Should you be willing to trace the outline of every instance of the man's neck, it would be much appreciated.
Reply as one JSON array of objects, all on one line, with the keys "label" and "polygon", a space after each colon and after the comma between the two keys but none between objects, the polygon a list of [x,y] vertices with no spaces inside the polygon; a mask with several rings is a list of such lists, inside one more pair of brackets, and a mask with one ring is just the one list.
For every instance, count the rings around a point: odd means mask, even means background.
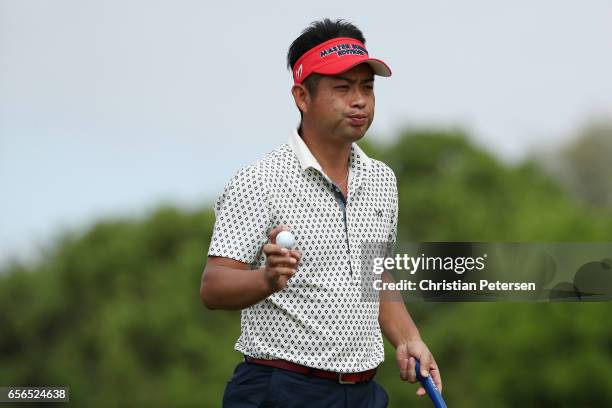
[{"label": "man's neck", "polygon": [[310,129],[302,123],[302,125],[299,130],[300,135],[311,152],[317,160],[325,173],[337,183],[342,183],[347,175],[352,142],[342,143],[334,143],[334,140],[328,136],[319,134]]}]

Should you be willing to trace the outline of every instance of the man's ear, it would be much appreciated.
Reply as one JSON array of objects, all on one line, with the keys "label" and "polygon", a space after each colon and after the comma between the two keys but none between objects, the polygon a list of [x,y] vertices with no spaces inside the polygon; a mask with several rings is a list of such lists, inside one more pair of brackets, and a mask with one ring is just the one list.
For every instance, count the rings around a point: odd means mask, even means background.
[{"label": "man's ear", "polygon": [[309,93],[305,86],[301,84],[294,84],[291,90],[296,105],[301,112],[306,113],[311,102]]}]

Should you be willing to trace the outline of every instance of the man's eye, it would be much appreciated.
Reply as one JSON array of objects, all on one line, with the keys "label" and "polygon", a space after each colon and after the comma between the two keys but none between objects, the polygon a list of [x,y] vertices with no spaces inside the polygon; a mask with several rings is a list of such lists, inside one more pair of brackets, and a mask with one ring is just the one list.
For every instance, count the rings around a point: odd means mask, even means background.
[{"label": "man's eye", "polygon": [[338,85],[340,86],[335,86],[335,89],[346,90],[349,88],[348,85]]}]

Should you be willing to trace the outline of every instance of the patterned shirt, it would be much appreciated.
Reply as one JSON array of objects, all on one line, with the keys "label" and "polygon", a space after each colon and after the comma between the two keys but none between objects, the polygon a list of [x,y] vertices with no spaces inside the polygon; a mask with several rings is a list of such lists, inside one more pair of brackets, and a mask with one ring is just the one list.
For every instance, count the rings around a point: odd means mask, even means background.
[{"label": "patterned shirt", "polygon": [[395,174],[386,164],[368,157],[354,142],[350,151],[348,193],[346,200],[334,182],[327,176],[295,129],[286,144],[282,144],[259,161],[242,169],[229,181],[215,205],[216,220],[208,255],[225,257],[247,263],[254,269],[265,266],[265,255],[261,249],[268,241],[268,232],[279,225],[288,225],[296,240],[296,248],[302,256],[295,275],[288,282],[287,287],[241,311],[241,334],[234,349],[255,358],[282,359],[315,368],[346,373],[364,371],[378,366],[384,359],[383,339],[378,321],[379,305],[377,293],[367,300],[363,295],[361,270],[361,246],[363,242],[395,242],[397,223],[397,191]]}]

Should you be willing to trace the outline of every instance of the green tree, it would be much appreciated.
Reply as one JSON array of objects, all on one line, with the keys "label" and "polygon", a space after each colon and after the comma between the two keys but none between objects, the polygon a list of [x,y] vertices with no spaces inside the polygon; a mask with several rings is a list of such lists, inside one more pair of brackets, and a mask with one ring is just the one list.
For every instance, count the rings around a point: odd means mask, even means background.
[{"label": "green tree", "polygon": [[605,207],[612,203],[612,121],[599,120],[588,124],[578,131],[575,139],[564,146],[547,160],[547,167],[551,172],[568,191],[583,202],[593,207]]}]

